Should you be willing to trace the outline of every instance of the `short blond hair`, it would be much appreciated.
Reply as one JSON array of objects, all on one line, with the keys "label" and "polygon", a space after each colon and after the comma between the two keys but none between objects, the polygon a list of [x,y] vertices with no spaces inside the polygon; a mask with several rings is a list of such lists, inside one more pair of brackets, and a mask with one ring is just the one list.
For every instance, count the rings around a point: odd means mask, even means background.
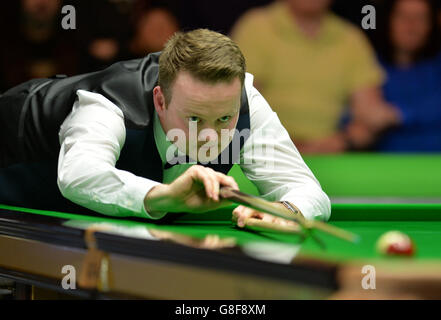
[{"label": "short blond hair", "polygon": [[226,82],[230,82],[238,77],[243,87],[246,68],[245,59],[237,44],[233,42],[230,38],[220,33],[205,29],[198,29],[187,32],[177,32],[168,41],[159,58],[159,78],[158,83],[165,95],[166,105],[171,101],[171,88],[176,77],[179,71],[186,71],[199,80],[210,83]]}]

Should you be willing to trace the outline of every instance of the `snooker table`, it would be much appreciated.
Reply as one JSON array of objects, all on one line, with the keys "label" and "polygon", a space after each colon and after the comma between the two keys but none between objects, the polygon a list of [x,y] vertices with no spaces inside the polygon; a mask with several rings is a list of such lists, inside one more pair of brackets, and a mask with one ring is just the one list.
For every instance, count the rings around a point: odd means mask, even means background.
[{"label": "snooker table", "polygon": [[[330,224],[358,234],[361,240],[357,243],[349,243],[318,231],[313,232],[325,246],[324,248],[311,238],[295,234],[276,233],[268,230],[250,230],[236,228],[231,221],[232,206],[204,214],[185,214],[172,223],[161,223],[133,218],[122,219],[100,215],[94,216],[0,205],[0,277],[13,280],[27,290],[26,298],[38,298],[33,289],[43,288],[80,298],[212,299],[350,299],[441,298],[441,205],[440,170],[441,156],[358,154],[304,157],[332,200],[332,214]],[[376,252],[375,245],[379,236],[388,230],[400,230],[409,235],[417,245],[415,257],[385,257]],[[77,289],[66,290],[61,287],[62,269],[66,265],[73,266],[76,271]],[[230,173],[238,180],[241,190],[256,194],[257,190],[235,166]],[[362,283],[367,274],[364,266],[375,267],[375,288],[363,288]],[[96,270],[82,279],[86,270]],[[373,276],[372,268],[367,272]]]}]

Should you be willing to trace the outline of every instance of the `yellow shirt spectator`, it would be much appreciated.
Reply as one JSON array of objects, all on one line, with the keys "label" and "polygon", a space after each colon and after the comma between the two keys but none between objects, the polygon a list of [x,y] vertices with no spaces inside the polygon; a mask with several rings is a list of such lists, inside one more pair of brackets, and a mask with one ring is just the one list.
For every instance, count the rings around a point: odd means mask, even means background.
[{"label": "yellow shirt spectator", "polygon": [[335,133],[343,110],[353,92],[364,87],[381,86],[383,79],[383,72],[377,63],[372,49],[362,32],[349,23],[331,13],[327,13],[323,19],[319,34],[314,38],[309,37],[302,32],[295,22],[284,2],[278,1],[266,7],[252,9],[240,19],[233,30],[232,37],[238,43],[246,58],[248,72],[254,74],[257,85],[295,141],[304,141],[323,138]]}]

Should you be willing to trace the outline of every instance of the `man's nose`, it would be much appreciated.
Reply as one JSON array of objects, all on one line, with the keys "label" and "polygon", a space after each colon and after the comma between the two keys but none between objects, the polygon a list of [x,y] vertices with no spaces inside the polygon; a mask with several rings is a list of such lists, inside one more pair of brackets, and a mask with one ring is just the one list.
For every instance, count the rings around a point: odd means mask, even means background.
[{"label": "man's nose", "polygon": [[199,134],[199,140],[201,141],[212,142],[216,142],[219,138],[218,134],[216,130],[212,128],[205,128],[201,130]]}]

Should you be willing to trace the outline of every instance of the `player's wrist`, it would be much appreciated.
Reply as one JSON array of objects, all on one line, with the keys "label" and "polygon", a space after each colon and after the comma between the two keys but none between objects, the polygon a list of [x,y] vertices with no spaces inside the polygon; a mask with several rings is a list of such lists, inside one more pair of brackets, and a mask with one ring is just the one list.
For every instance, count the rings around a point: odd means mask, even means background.
[{"label": "player's wrist", "polygon": [[295,215],[297,215],[303,217],[303,215],[299,208],[298,208],[290,202],[288,201],[278,201],[281,205],[290,211]]},{"label": "player's wrist", "polygon": [[146,211],[151,214],[158,215],[164,212],[168,212],[167,208],[169,205],[170,197],[168,193],[168,186],[164,184],[159,184],[150,189],[150,190],[146,195],[144,199],[144,206]]}]

